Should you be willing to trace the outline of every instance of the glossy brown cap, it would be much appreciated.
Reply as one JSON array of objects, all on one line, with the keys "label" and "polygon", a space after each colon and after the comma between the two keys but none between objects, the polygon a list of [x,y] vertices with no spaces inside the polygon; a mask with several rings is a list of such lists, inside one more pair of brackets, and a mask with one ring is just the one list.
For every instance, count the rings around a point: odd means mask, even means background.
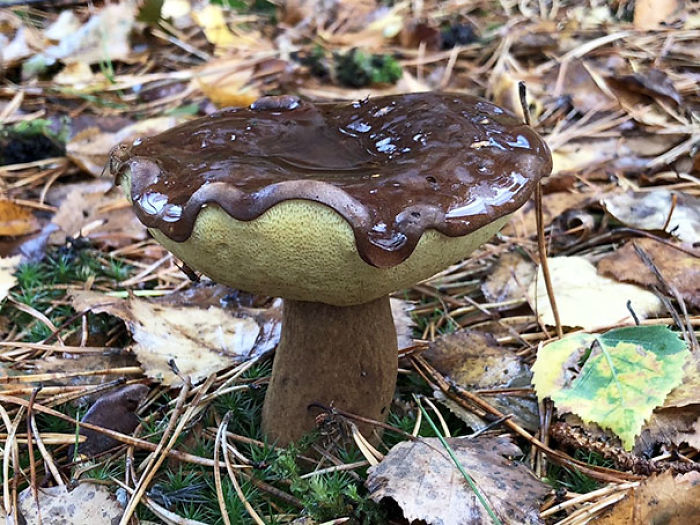
[{"label": "glossy brown cap", "polygon": [[117,177],[129,170],[131,198],[140,221],[176,242],[188,240],[201,209],[214,203],[238,221],[251,221],[282,201],[298,199],[324,204],[342,216],[351,226],[359,255],[366,263],[379,268],[390,268],[408,259],[425,231],[433,229],[448,237],[464,236],[516,210],[527,200],[536,182],[551,171],[551,154],[537,133],[506,111],[483,99],[450,93],[423,93],[372,98],[364,101],[313,104],[291,96],[263,98],[247,108],[228,109],[181,125],[157,136],[117,146],[110,157],[110,171]]}]

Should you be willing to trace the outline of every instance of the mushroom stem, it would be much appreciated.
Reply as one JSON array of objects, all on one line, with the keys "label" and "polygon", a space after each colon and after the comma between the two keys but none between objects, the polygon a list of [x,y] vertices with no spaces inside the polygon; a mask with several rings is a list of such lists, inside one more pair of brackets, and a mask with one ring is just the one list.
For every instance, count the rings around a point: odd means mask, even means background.
[{"label": "mushroom stem", "polygon": [[[385,421],[395,389],[398,363],[397,340],[388,295],[364,304],[341,307],[320,303],[285,300],[281,339],[274,359],[273,370],[263,409],[263,430],[267,437],[282,445],[297,440],[314,429],[316,411],[308,407],[313,403],[336,407],[374,420]],[[371,435],[373,426],[359,424],[359,429],[366,437]]]}]

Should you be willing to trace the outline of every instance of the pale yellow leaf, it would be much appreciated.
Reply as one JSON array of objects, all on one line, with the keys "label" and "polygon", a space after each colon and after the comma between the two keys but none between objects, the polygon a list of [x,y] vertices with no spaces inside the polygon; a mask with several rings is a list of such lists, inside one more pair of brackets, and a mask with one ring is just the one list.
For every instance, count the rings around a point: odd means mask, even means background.
[{"label": "pale yellow leaf", "polygon": [[[562,325],[570,327],[581,327],[589,331],[599,328],[634,321],[627,307],[627,302],[631,300],[631,307],[641,320],[662,310],[662,303],[654,294],[634,285],[621,283],[598,274],[595,266],[583,257],[555,257],[549,259],[551,278],[557,305]],[[542,272],[540,267],[537,278],[530,284],[528,291],[528,300],[544,324],[552,327],[555,323]]]},{"label": "pale yellow leaf", "polygon": [[0,257],[0,301],[6,297],[9,291],[16,283],[16,279],[14,273],[21,260],[21,255],[18,255],[10,257]]}]

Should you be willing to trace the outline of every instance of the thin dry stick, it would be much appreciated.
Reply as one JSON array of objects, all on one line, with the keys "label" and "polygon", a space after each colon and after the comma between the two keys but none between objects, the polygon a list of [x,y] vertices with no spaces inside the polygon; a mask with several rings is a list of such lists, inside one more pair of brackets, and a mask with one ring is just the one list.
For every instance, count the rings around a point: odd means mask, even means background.
[{"label": "thin dry stick", "polygon": [[[220,469],[214,469],[214,476],[215,488],[218,502],[223,521],[227,525],[231,524],[223,494]],[[225,416],[217,430],[215,440],[214,457],[214,461],[218,462],[219,458],[222,433],[228,422],[230,416],[230,412],[225,415]],[[225,449],[223,455],[227,455]]]},{"label": "thin dry stick", "polygon": [[38,521],[42,523],[41,514],[41,510],[39,504],[39,500],[38,487],[36,479],[36,468],[30,419],[33,415],[32,407],[35,401],[38,389],[34,389],[29,400],[29,406],[27,410],[26,430],[27,440],[30,471],[30,486],[34,501],[37,507]]},{"label": "thin dry stick", "polygon": [[576,505],[584,503],[610,494],[615,492],[624,491],[638,486],[640,482],[625,482],[627,483],[609,485],[600,489],[577,496],[571,499],[553,506],[546,510],[540,513],[540,517],[545,518]]},{"label": "thin dry stick", "polygon": [[451,432],[450,434],[449,428],[445,420],[435,404],[427,397],[422,397],[423,401],[430,406],[430,407],[435,413],[440,423],[444,437],[449,438],[451,437]]},{"label": "thin dry stick", "polygon": [[167,440],[172,436],[177,437],[173,431],[176,427],[178,418],[181,412],[191,385],[190,381],[185,381],[181,389],[177,404],[172,414],[167,427],[156,449],[151,456],[130,500],[120,521],[120,525],[127,525],[136,508],[140,499],[144,494],[149,483],[164,460],[168,454],[162,454],[163,451],[168,450],[174,445],[174,439]]},{"label": "thin dry stick", "polygon": [[[547,292],[552,311],[555,321],[557,333],[559,339],[563,338],[563,331],[556,302],[552,285],[546,250],[542,198],[542,188],[541,181],[538,181],[535,191],[536,219],[538,238],[538,250]],[[524,82],[520,82],[518,86],[519,90],[520,101],[526,124],[530,126],[531,120],[527,100],[526,86]]]},{"label": "thin dry stick", "polygon": [[227,451],[227,437],[226,439],[229,414],[228,412],[225,417],[220,428],[224,431],[222,443],[224,460],[229,477],[233,485],[237,495],[243,504],[247,512],[257,525],[265,525],[264,521],[261,518],[246,498],[237,479]]},{"label": "thin dry stick", "polygon": [[627,491],[623,492],[614,494],[603,499],[594,504],[578,510],[566,518],[556,523],[556,525],[583,525],[588,523],[598,514],[608,507],[627,497]]},{"label": "thin dry stick", "polygon": [[[35,441],[47,467],[58,486],[64,485],[63,481],[57,468],[51,456],[46,449],[42,436],[38,431],[34,414],[32,413],[29,417],[29,421]],[[75,442],[75,436],[67,436],[73,438],[72,444]]]},{"label": "thin dry stick", "polygon": [[[42,405],[34,404],[34,411],[47,414],[69,422],[74,425],[79,425],[86,429],[90,429],[112,438],[120,442],[131,446],[150,451],[156,451],[157,445],[145,440],[126,435],[119,432],[88,423],[79,421],[62,413]],[[217,465],[212,459],[205,458],[188,453],[176,450],[168,450],[167,455],[179,460],[185,462],[207,467],[213,467]],[[0,401],[7,403],[12,403],[25,407],[28,405],[28,401],[24,399],[0,394]],[[217,468],[224,468],[224,465],[219,464]],[[0,415],[2,412],[2,404],[0,404]]]}]

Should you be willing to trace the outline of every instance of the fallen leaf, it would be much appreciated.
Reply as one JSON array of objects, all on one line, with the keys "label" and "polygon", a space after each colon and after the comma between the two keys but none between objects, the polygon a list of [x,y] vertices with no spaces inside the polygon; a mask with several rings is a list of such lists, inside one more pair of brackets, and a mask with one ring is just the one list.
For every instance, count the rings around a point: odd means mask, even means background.
[{"label": "fallen leaf", "polygon": [[652,68],[641,71],[637,71],[633,74],[618,76],[608,77],[608,81],[612,83],[613,87],[653,97],[661,97],[669,99],[673,101],[680,106],[683,102],[682,98],[670,78],[661,70]]},{"label": "fallen leaf", "polygon": [[12,201],[4,199],[0,199],[0,236],[19,236],[28,234],[36,231],[40,229],[40,225],[38,220],[33,214],[29,208],[19,205]]},{"label": "fallen leaf", "polygon": [[[119,432],[130,436],[139,423],[139,419],[135,413],[139,405],[148,395],[148,389],[146,385],[135,384],[126,386],[99,397],[80,421]],[[78,453],[90,457],[96,456],[120,444],[117,440],[93,430],[79,426],[80,435],[85,436],[87,440],[78,445]],[[73,459],[75,446],[71,445],[66,453],[69,460]]]},{"label": "fallen leaf", "polygon": [[685,11],[684,0],[636,0],[634,6],[634,15],[633,22],[635,27],[639,29],[652,29],[657,28],[661,25],[670,23],[681,18]]},{"label": "fallen leaf", "polygon": [[[553,221],[568,210],[574,209],[585,206],[586,202],[593,198],[590,194],[575,192],[556,192],[544,195],[542,203],[544,222],[545,227],[549,226]],[[529,237],[537,234],[536,221],[536,212],[533,200],[529,201],[526,205],[517,210],[510,221],[503,230],[504,235],[523,237]]]},{"label": "fallen leaf", "polygon": [[[552,286],[562,326],[581,327],[590,331],[598,328],[634,321],[627,306],[628,300],[639,319],[643,319],[662,310],[662,303],[654,294],[636,286],[618,282],[598,274],[595,267],[585,258],[579,256],[555,257],[548,259]],[[537,277],[530,285],[527,296],[532,309],[536,312],[544,324],[551,326],[555,324],[554,318],[546,289],[542,268],[539,268]]]},{"label": "fallen leaf", "polygon": [[634,249],[635,244],[647,253],[660,272],[663,278],[671,285],[675,287],[684,299],[693,306],[700,307],[700,263],[698,259],[655,240],[644,238],[628,242],[624,245],[599,261],[598,266],[599,273],[610,276],[619,281],[630,282],[647,287],[660,285],[653,273],[643,262]]},{"label": "fallen leaf", "polygon": [[129,1],[124,1],[117,4],[109,4],[91,16],[89,20],[75,31],[65,34],[58,44],[47,48],[24,63],[22,71],[26,74],[34,74],[46,67],[54,64],[59,60],[65,64],[80,62],[93,64],[105,61],[126,60],[130,59],[131,49],[129,41],[129,36],[135,21],[135,2]]},{"label": "fallen leaf", "polygon": [[630,525],[643,524],[688,525],[695,522],[700,514],[700,473],[692,471],[682,475],[674,476],[670,470],[658,476],[653,476],[641,482],[638,487],[627,490],[627,496],[603,516],[596,518],[595,523],[599,525]]},{"label": "fallen leaf", "polygon": [[19,495],[19,510],[24,519],[25,525],[33,525],[67,523],[74,525],[89,525],[113,523],[118,523],[122,516],[124,511],[107,486],[89,482],[80,482],[70,491],[67,484],[48,488],[37,488],[38,506],[34,496],[34,490],[30,487],[23,490]]},{"label": "fallen leaf", "polygon": [[[94,375],[94,371],[126,367],[139,367],[138,363],[132,353],[117,347],[99,353],[79,354],[62,353],[45,356],[35,360],[25,362],[27,366],[31,366],[34,374],[59,374],[58,379],[48,380],[39,383],[29,383],[38,386],[44,385],[59,386],[94,385],[103,384],[116,379],[113,374]],[[87,344],[96,345],[104,344],[103,340],[97,341],[89,340]],[[64,374],[69,374],[71,377],[60,377]]]},{"label": "fallen leaf", "polygon": [[603,111],[618,107],[617,102],[610,92],[601,76],[595,72],[594,66],[586,63],[582,60],[570,60],[553,69],[548,79],[549,92],[554,96],[567,96],[571,101],[571,105],[582,114],[594,111]]},{"label": "fallen leaf", "polygon": [[398,349],[408,348],[413,345],[413,330],[415,323],[409,312],[413,309],[411,303],[395,298],[390,298],[390,304],[393,318],[397,334]]},{"label": "fallen leaf", "polygon": [[[418,520],[431,524],[469,525],[483,523],[491,523],[491,519],[437,438],[422,438],[418,441],[404,441],[394,446],[379,464],[369,469],[366,483],[372,499],[378,502],[385,498],[392,498],[403,511],[404,518],[410,522]],[[539,502],[550,491],[550,487],[536,479],[525,465],[506,458],[523,454],[507,437],[493,438],[481,437],[476,439],[462,438],[446,439],[461,464],[473,479],[481,493],[504,524],[536,524],[543,523],[539,516]]]},{"label": "fallen leaf", "polygon": [[0,62],[5,67],[10,67],[20,62],[24,59],[32,55],[32,50],[28,44],[29,32],[23,25],[22,27],[19,27],[11,41],[0,34]]},{"label": "fallen leaf", "polygon": [[68,9],[61,11],[56,19],[43,33],[44,37],[52,41],[57,42],[79,30],[81,26],[80,20],[72,10]]},{"label": "fallen leaf", "polygon": [[657,444],[672,444],[680,447],[684,442],[700,451],[700,363],[696,355],[692,355],[684,368],[684,375],[681,384],[672,390],[666,398],[662,407],[656,409],[642,431],[635,444],[635,454],[647,454],[654,451]]},{"label": "fallen leaf", "polygon": [[674,445],[680,448],[684,442],[700,451],[700,418],[699,413],[700,405],[692,405],[687,407],[673,408],[658,408],[644,425],[642,432],[638,435],[635,441],[634,453],[641,456],[648,456],[658,450],[658,445]]},{"label": "fallen leaf", "polygon": [[611,430],[620,437],[624,447],[629,451],[634,445],[634,440],[655,408],[662,405],[666,396],[682,381],[684,364],[690,355],[685,343],[673,332],[663,326],[635,326],[611,330],[601,335],[581,333],[572,334],[539,348],[536,361],[532,368],[534,385],[540,400],[550,397],[560,412],[577,414],[585,422],[592,422]]},{"label": "fallen leaf", "polygon": [[248,106],[263,95],[262,87],[266,77],[273,78],[283,72],[287,66],[285,61],[274,59],[265,59],[257,61],[242,61],[236,58],[227,58],[208,62],[200,69],[199,73],[193,80],[193,85],[197,88],[218,107],[239,107]]},{"label": "fallen leaf", "polygon": [[9,291],[17,282],[14,273],[21,260],[21,256],[19,255],[9,257],[0,257],[0,302],[8,295]]},{"label": "fallen leaf", "polygon": [[136,355],[146,375],[168,385],[179,385],[182,381],[171,369],[170,363],[174,362],[181,374],[189,377],[195,383],[218,371],[258,356],[274,348],[279,339],[279,322],[264,323],[270,316],[277,319],[274,309],[267,311],[256,309],[240,309],[238,318],[220,307],[211,306],[207,308],[171,306],[135,298],[126,300],[111,297],[95,292],[77,291],[72,293],[72,303],[76,311],[90,310],[96,313],[107,313],[124,320],[134,339],[132,350]]},{"label": "fallen leaf", "polygon": [[97,177],[101,175],[112,148],[117,144],[145,136],[152,136],[172,128],[183,121],[183,118],[172,117],[159,117],[143,120],[123,127],[117,131],[107,131],[97,127],[90,127],[79,132],[66,144],[66,154],[73,162],[85,171]]},{"label": "fallen leaf", "polygon": [[237,38],[230,30],[224,18],[224,11],[220,5],[210,4],[206,4],[200,9],[191,12],[194,20],[202,29],[208,41],[216,46],[231,46],[237,42]]},{"label": "fallen leaf", "polygon": [[501,347],[490,334],[465,330],[440,337],[430,344],[429,348],[422,354],[437,370],[462,386],[484,388],[507,386],[515,378],[522,374],[525,368],[520,358],[511,350]]},{"label": "fallen leaf", "polygon": [[[650,192],[632,192],[612,194],[603,198],[602,202],[608,213],[627,226],[640,229],[654,231],[664,231],[664,226],[668,220],[668,225],[665,230],[691,246],[700,242],[700,199],[684,193],[665,190],[655,190]],[[675,193],[677,201],[673,208],[673,197]]]},{"label": "fallen leaf", "polygon": [[112,182],[107,180],[101,180],[97,183],[91,182],[74,185],[61,204],[52,221],[60,229],[50,237],[53,244],[64,245],[67,237],[82,236],[110,247],[121,247],[147,238],[146,227],[136,218],[128,201],[120,188],[114,188]]},{"label": "fallen leaf", "polygon": [[487,301],[493,303],[506,302],[524,297],[529,286],[535,276],[536,265],[516,252],[508,252],[500,257],[481,286],[482,291]]},{"label": "fallen leaf", "polygon": [[[510,349],[500,346],[490,334],[468,330],[463,330],[437,338],[422,355],[430,363],[441,373],[466,390],[529,387],[531,374],[520,358]],[[514,421],[528,429],[536,429],[539,425],[537,401],[534,395],[499,395],[489,396],[489,401],[501,412],[513,414]],[[488,422],[470,416],[464,421],[477,430],[486,426]],[[442,402],[462,419],[462,413],[449,403]]]}]

